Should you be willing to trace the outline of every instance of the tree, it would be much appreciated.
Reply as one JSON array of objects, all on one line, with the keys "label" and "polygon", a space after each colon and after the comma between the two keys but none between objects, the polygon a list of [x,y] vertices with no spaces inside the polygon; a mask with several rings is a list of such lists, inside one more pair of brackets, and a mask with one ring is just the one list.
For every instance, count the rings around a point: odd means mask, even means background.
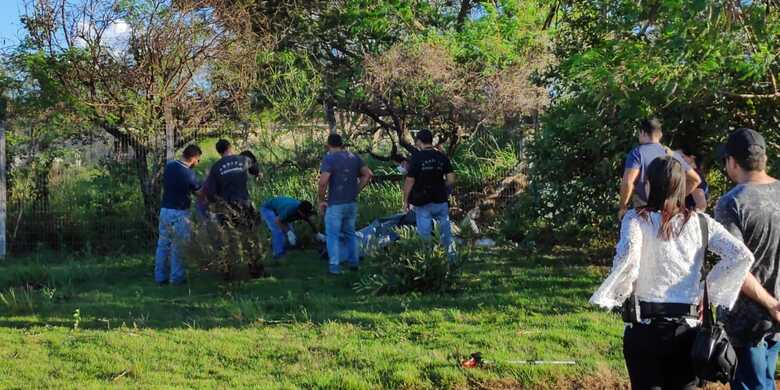
[{"label": "tree", "polygon": [[532,160],[530,195],[535,199],[527,214],[550,226],[573,229],[587,235],[600,235],[606,231],[615,231],[613,213],[624,155],[636,141],[635,130],[641,117],[655,115],[662,119],[670,146],[695,144],[712,162],[715,148],[733,128],[745,126],[763,130],[771,143],[770,151],[776,160],[780,134],[774,130],[779,124],[780,96],[775,78],[780,74],[780,14],[767,2],[703,1],[673,2],[594,1],[588,3],[560,1],[547,19],[555,34],[556,65],[552,67],[546,78],[555,97],[551,108],[543,117],[543,126],[531,145]]},{"label": "tree", "polygon": [[195,0],[81,0],[41,0],[33,3],[23,21],[29,35],[17,54],[21,57],[42,56],[60,90],[68,92],[68,106],[96,128],[128,144],[134,151],[134,162],[148,219],[153,224],[159,206],[161,173],[166,158],[172,158],[175,151],[197,138],[216,133],[220,127],[239,120],[247,105],[247,94],[254,82],[254,60],[258,42],[247,21],[246,7],[239,2]]},{"label": "tree", "polygon": [[[481,125],[503,125],[504,120],[533,116],[544,104],[547,95],[526,78],[510,77],[513,71],[521,70],[525,77],[546,63],[544,34],[540,34],[543,15],[534,2],[502,1],[407,2],[351,0],[316,1],[304,8],[289,7],[279,11],[272,2],[259,2],[254,14],[273,15],[275,22],[288,26],[277,40],[276,50],[306,58],[302,63],[312,64],[324,84],[316,97],[324,109],[326,122],[333,128],[336,116],[332,111],[360,116],[360,131],[355,134],[365,140],[387,139],[395,147],[412,149],[410,130],[420,128],[429,128],[441,134],[450,152],[454,151],[461,137]],[[528,106],[495,106],[498,91],[523,91],[522,96],[538,96],[534,110],[525,110]],[[501,107],[507,115],[496,121],[482,109]]]}]

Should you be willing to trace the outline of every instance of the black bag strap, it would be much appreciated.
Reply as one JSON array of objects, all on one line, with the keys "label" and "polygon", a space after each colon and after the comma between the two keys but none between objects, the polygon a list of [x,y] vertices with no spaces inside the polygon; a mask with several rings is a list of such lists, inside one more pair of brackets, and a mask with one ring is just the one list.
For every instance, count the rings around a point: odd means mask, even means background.
[{"label": "black bag strap", "polygon": [[[702,265],[703,269],[705,268],[706,258],[708,249],[709,235],[709,230],[706,216],[702,213],[697,213],[698,216],[702,239],[703,251],[703,255],[704,257]],[[703,276],[704,284],[704,298],[703,296],[704,314],[703,325],[707,327],[711,326],[714,322],[713,314],[709,300],[707,280],[706,279],[707,275],[706,272]]]}]

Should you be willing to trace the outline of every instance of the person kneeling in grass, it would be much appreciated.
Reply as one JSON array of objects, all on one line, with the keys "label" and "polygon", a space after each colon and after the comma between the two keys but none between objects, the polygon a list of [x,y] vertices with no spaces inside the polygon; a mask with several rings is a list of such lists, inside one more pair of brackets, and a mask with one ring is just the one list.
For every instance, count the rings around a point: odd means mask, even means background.
[{"label": "person kneeling in grass", "polygon": [[306,222],[316,234],[317,230],[310,218],[315,215],[313,205],[307,201],[301,201],[290,197],[280,196],[266,200],[261,206],[260,214],[271,232],[273,257],[276,261],[285,255],[287,242],[295,246],[295,235],[291,223],[300,220]]}]

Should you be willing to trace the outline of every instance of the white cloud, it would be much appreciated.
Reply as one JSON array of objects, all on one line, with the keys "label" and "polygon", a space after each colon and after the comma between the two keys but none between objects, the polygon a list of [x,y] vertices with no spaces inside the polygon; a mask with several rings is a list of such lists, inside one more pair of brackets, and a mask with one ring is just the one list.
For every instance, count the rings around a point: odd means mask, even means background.
[{"label": "white cloud", "polygon": [[[131,36],[132,30],[131,26],[123,20],[120,19],[110,23],[103,31],[100,44],[109,49],[113,56],[122,56],[126,54],[129,47],[129,41]],[[94,24],[82,20],[77,27],[77,37],[74,44],[79,47],[85,47],[86,43],[85,38],[93,40],[97,34],[97,29]]]}]

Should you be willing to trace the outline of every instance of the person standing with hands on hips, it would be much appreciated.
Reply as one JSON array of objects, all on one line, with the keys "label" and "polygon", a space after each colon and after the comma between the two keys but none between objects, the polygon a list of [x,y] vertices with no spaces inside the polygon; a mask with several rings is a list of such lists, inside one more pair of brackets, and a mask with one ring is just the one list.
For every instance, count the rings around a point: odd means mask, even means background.
[{"label": "person standing with hands on hips", "polygon": [[362,191],[372,178],[373,174],[360,157],[344,149],[343,138],[338,134],[330,134],[327,140],[327,153],[321,163],[318,187],[319,211],[325,218],[326,241],[329,257],[329,274],[341,274],[340,261],[342,257],[339,239],[343,235],[346,240],[347,258],[350,269],[356,270],[359,264],[357,242],[355,227],[358,212],[357,201],[358,194]]},{"label": "person standing with hands on hips", "polygon": [[408,213],[413,207],[416,215],[416,222],[418,234],[427,241],[431,238],[433,227],[433,220],[438,221],[441,242],[451,260],[455,254],[454,244],[452,237],[449,215],[448,197],[455,180],[452,166],[449,158],[433,147],[433,134],[428,130],[420,130],[416,137],[418,151],[412,155],[404,185],[404,211]]}]

